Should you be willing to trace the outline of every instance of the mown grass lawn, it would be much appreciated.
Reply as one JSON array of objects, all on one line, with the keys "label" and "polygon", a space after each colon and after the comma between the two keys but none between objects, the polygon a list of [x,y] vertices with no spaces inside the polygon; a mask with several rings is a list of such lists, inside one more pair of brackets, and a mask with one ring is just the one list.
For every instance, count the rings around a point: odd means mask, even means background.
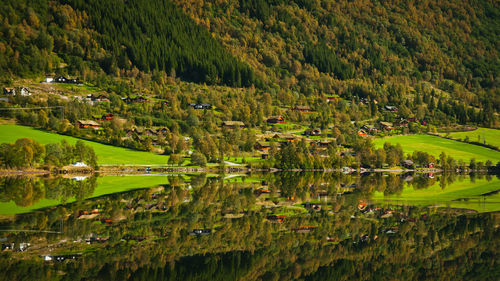
[{"label": "mown grass lawn", "polygon": [[[146,164],[155,165],[167,164],[168,160],[168,156],[122,148],[90,141],[83,140],[85,144],[93,147],[98,158],[98,164]],[[33,139],[43,144],[54,143],[60,143],[63,139],[67,141],[71,144],[75,144],[78,139],[73,137],[61,135],[44,131],[30,127],[17,125],[0,125],[0,143],[12,143],[21,138],[28,138]]]},{"label": "mown grass lawn", "polygon": [[470,141],[484,143],[495,146],[500,148],[500,130],[495,129],[483,128],[479,128],[472,131],[462,132],[458,132],[450,133],[449,136],[454,139],[464,140],[468,135]]},{"label": "mown grass lawn", "polygon": [[448,155],[452,156],[456,160],[462,159],[463,161],[468,162],[473,158],[484,163],[489,159],[494,165],[500,161],[500,152],[494,150],[479,146],[460,142],[451,140],[429,135],[411,135],[407,136],[400,136],[388,137],[374,140],[374,143],[377,148],[383,147],[384,143],[387,142],[394,144],[400,143],[405,153],[411,153],[416,150],[427,152],[437,157],[444,151]]},{"label": "mown grass lawn", "polygon": [[500,210],[500,197],[497,193],[489,196],[480,196],[483,194],[498,190],[500,186],[500,180],[496,177],[489,181],[485,179],[477,179],[473,181],[469,178],[460,181],[456,181],[447,186],[443,189],[440,187],[439,182],[430,187],[422,189],[415,189],[410,186],[406,186],[400,194],[386,195],[381,192],[374,192],[371,198],[375,201],[412,205],[436,205],[444,207],[471,209],[481,212],[492,212]]}]

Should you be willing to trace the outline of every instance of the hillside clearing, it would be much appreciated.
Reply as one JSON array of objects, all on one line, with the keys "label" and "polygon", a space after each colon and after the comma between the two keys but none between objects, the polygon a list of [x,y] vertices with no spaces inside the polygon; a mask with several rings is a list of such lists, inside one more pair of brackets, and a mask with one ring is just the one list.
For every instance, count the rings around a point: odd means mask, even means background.
[{"label": "hillside clearing", "polygon": [[500,147],[500,130],[495,129],[483,128],[479,128],[472,131],[450,133],[449,136],[454,139],[463,140],[467,137],[469,137],[469,141],[484,143],[498,147]]},{"label": "hillside clearing", "polygon": [[[168,160],[168,156],[161,155],[108,145],[90,141],[82,140],[85,144],[93,147],[98,158],[98,164],[156,164],[167,164]],[[71,144],[75,144],[78,138],[51,133],[30,127],[17,125],[0,125],[0,143],[12,143],[21,138],[29,138],[37,141],[43,144],[54,143],[58,143],[64,140],[68,141]]]},{"label": "hillside clearing", "polygon": [[383,147],[384,143],[387,142],[394,144],[401,144],[404,153],[411,153],[416,150],[427,152],[439,158],[440,153],[444,151],[448,155],[452,156],[455,160],[462,160],[468,162],[473,158],[477,161],[485,162],[489,160],[495,164],[500,161],[500,152],[494,150],[479,146],[460,142],[429,135],[411,135],[407,136],[397,136],[378,139],[374,139],[374,143],[377,148]]}]

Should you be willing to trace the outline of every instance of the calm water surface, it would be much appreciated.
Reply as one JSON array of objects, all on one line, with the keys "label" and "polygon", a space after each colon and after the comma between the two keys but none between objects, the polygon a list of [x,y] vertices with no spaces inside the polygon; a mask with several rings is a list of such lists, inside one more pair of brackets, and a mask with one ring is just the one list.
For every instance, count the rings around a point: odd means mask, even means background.
[{"label": "calm water surface", "polygon": [[250,175],[140,175],[66,178],[0,177],[0,236],[2,247],[0,254],[0,280],[375,280],[500,280],[500,267],[498,263],[500,209],[500,178],[490,175],[463,176],[424,174],[370,174],[356,175],[313,173],[278,173]]}]

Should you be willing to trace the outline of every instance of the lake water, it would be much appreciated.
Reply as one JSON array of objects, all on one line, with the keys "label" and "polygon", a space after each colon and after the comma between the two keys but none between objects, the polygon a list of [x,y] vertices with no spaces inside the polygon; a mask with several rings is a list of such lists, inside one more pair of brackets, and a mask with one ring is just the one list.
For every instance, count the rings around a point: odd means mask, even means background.
[{"label": "lake water", "polygon": [[0,254],[0,280],[375,280],[499,280],[500,178],[492,175],[378,174],[351,175],[330,173],[276,173],[272,174],[216,175],[170,175],[160,174],[62,178],[0,177],[0,236],[2,247]]}]

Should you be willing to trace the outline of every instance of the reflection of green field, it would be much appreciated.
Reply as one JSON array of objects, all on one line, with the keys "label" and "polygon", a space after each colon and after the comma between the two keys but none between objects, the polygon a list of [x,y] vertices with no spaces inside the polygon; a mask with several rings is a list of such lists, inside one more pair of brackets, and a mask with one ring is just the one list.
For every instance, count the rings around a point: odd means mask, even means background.
[{"label": "reflection of green field", "polygon": [[[456,139],[464,140],[466,136],[468,136],[470,141],[478,142],[482,143],[486,142],[486,144],[492,145],[498,147],[500,147],[500,130],[495,129],[481,128],[477,128],[479,129],[473,131],[463,132],[450,133],[450,137]],[[477,139],[479,135],[480,139]]]},{"label": "reflection of green field", "polygon": [[[93,147],[98,158],[98,164],[166,164],[168,160],[168,157],[151,153],[122,148],[89,141],[84,141],[86,145]],[[43,144],[54,143],[58,143],[64,139],[73,145],[78,139],[73,137],[50,133],[29,127],[16,125],[0,125],[0,143],[12,143],[21,138],[31,138]]]},{"label": "reflection of green field", "polygon": [[478,161],[485,162],[490,159],[495,164],[500,161],[500,152],[483,147],[451,140],[429,135],[411,135],[407,136],[398,136],[379,139],[374,140],[374,144],[378,148],[383,146],[385,142],[395,144],[400,143],[405,153],[411,153],[416,150],[427,152],[437,157],[444,151],[446,154],[451,156],[457,160],[461,159],[467,162],[474,158]]},{"label": "reflection of green field", "polygon": [[[111,176],[99,177],[97,181],[97,185],[92,196],[90,197],[95,197],[142,188],[152,187],[169,183],[168,176],[145,176],[141,175],[139,176]],[[0,215],[10,215],[30,212],[34,210],[58,205],[62,203],[57,200],[43,199],[33,205],[28,207],[24,207],[18,206],[12,201],[4,203],[0,203]],[[73,197],[66,202],[68,203],[75,202]]]},{"label": "reflection of green field", "polygon": [[422,189],[415,189],[411,186],[405,187],[400,194],[388,195],[384,196],[383,192],[376,192],[372,194],[372,200],[376,201],[395,202],[399,204],[416,205],[436,205],[446,207],[472,209],[481,212],[485,212],[500,211],[500,196],[498,193],[490,196],[479,196],[500,189],[500,180],[494,177],[490,182],[485,179],[477,180],[471,182],[469,178],[462,181],[457,181],[442,189],[438,183],[428,188]]}]

